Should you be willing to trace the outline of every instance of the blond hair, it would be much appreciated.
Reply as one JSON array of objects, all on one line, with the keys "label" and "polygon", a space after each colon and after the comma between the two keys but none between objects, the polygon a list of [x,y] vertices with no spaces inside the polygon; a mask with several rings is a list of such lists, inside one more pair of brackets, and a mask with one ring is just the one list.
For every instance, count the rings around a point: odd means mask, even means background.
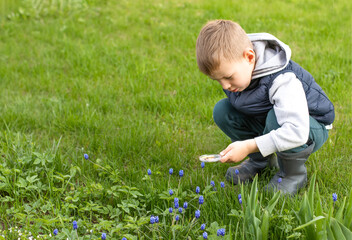
[{"label": "blond hair", "polygon": [[248,47],[253,48],[252,44],[245,32],[240,25],[232,21],[228,20],[214,20],[208,22],[201,30],[197,39],[196,46],[197,63],[199,68],[203,73],[207,75],[211,75],[213,71],[219,67],[221,59],[236,61],[240,59],[243,55],[244,50]]}]

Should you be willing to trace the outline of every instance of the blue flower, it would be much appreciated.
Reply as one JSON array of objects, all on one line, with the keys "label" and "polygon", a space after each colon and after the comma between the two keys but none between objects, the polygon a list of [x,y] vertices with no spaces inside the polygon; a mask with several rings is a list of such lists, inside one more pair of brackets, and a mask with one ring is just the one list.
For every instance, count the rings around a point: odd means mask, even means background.
[{"label": "blue flower", "polygon": [[204,168],[205,167],[205,163],[203,162],[201,162],[201,167]]},{"label": "blue flower", "polygon": [[56,235],[58,234],[58,229],[54,229],[53,234]]},{"label": "blue flower", "polygon": [[239,202],[241,205],[242,203],[242,199],[240,197]]},{"label": "blue flower", "polygon": [[87,161],[89,158],[88,154],[84,154],[84,157]]},{"label": "blue flower", "polygon": [[196,188],[196,192],[198,195],[200,191],[200,187],[198,185]]},{"label": "blue flower", "polygon": [[171,206],[169,209],[169,213],[172,213],[173,212],[173,208]]},{"label": "blue flower", "polygon": [[198,219],[200,216],[200,210],[196,210],[195,213],[195,217]]},{"label": "blue flower", "polygon": [[182,177],[183,177],[184,173],[184,171],[182,170],[179,171],[179,176]]},{"label": "blue flower", "polygon": [[173,173],[173,169],[171,167],[169,170],[169,174],[172,175]]},{"label": "blue flower", "polygon": [[188,203],[186,202],[184,202],[183,207],[185,209],[187,209],[188,205]]},{"label": "blue flower", "polygon": [[159,223],[159,218],[160,217],[156,216],[153,218],[155,219],[155,223]]},{"label": "blue flower", "polygon": [[239,170],[237,169],[235,169],[235,174],[238,175],[239,174]]},{"label": "blue flower", "polygon": [[338,201],[337,200],[337,194],[335,193],[333,193],[332,196],[334,202]]},{"label": "blue flower", "polygon": [[241,199],[241,194],[238,194],[238,199]]},{"label": "blue flower", "polygon": [[75,221],[73,221],[73,228],[75,231],[78,227],[77,222]]},{"label": "blue flower", "polygon": [[179,215],[176,215],[175,220],[178,221],[179,221]]},{"label": "blue flower", "polygon": [[123,237],[122,240],[127,240],[127,238],[125,237]]},{"label": "blue flower", "polygon": [[212,181],[210,182],[211,186],[213,186],[214,188],[215,184],[214,181]]},{"label": "blue flower", "polygon": [[199,204],[203,204],[204,202],[204,197],[201,195],[199,198]]},{"label": "blue flower", "polygon": [[208,239],[208,235],[207,232],[203,232],[203,237],[204,239]]},{"label": "blue flower", "polygon": [[225,234],[225,229],[223,228],[219,229],[217,231],[217,236],[224,236]]},{"label": "blue flower", "polygon": [[223,182],[220,183],[220,184],[223,189],[225,187],[225,183]]},{"label": "blue flower", "polygon": [[101,239],[104,240],[106,239],[106,233],[102,233]]},{"label": "blue flower", "polygon": [[156,217],[152,216],[150,218],[150,223],[153,224],[155,223],[155,218]]},{"label": "blue flower", "polygon": [[203,223],[201,226],[201,230],[205,230],[206,224]]},{"label": "blue flower", "polygon": [[183,210],[181,207],[179,208],[178,209],[179,213],[181,214]]},{"label": "blue flower", "polygon": [[169,191],[170,196],[173,195],[173,190],[171,188]]},{"label": "blue flower", "polygon": [[277,182],[278,180],[278,183],[280,183],[282,182],[282,178],[278,178]]},{"label": "blue flower", "polygon": [[174,205],[176,209],[179,208],[179,199],[178,198],[174,198]]},{"label": "blue flower", "polygon": [[151,175],[152,173],[150,169],[147,170],[148,175]]}]

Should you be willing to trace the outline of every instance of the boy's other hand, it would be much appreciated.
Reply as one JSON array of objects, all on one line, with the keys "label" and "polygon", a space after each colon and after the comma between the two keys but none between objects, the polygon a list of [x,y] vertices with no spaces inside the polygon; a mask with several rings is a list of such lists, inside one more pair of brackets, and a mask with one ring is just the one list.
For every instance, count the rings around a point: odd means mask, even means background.
[{"label": "boy's other hand", "polygon": [[226,149],[219,153],[222,157],[220,161],[223,163],[236,162],[238,162],[244,159],[248,154],[259,151],[255,141],[254,139],[250,139],[250,140],[241,141],[237,141],[230,144]]}]

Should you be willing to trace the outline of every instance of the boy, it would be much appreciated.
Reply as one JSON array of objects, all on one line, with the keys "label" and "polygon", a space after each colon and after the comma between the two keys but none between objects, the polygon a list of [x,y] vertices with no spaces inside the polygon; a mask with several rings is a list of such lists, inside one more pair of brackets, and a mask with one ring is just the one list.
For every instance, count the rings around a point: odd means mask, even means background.
[{"label": "boy", "polygon": [[213,114],[214,121],[223,132],[232,139],[232,143],[220,153],[222,162],[239,162],[248,156],[249,158],[236,167],[231,167],[227,170],[226,179],[234,184],[238,184],[238,180],[243,182],[251,180],[256,174],[261,172],[268,164],[270,159],[276,154],[280,170],[271,180],[267,186],[266,190],[276,190],[293,195],[307,183],[307,170],[305,166],[305,162],[311,154],[319,149],[328,138],[328,131],[331,127],[335,117],[333,105],[319,85],[314,80],[310,73],[291,60],[291,49],[287,45],[268,33],[247,34],[237,23],[226,20],[215,20],[207,23],[201,30],[197,40],[196,49],[198,67],[202,72],[220,83],[227,97],[219,101],[214,107]]}]

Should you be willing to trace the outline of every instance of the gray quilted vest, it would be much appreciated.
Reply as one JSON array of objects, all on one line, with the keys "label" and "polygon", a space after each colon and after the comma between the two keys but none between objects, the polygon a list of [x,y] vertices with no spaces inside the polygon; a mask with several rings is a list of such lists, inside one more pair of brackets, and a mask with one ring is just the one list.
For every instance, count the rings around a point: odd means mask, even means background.
[{"label": "gray quilted vest", "polygon": [[266,118],[268,111],[272,109],[273,105],[269,102],[269,89],[270,89],[274,79],[279,75],[288,72],[293,72],[302,83],[306,96],[308,104],[309,114],[320,123],[327,125],[333,123],[335,117],[334,106],[322,89],[315,81],[311,74],[296,63],[290,60],[287,66],[283,70],[257,79],[253,79],[250,85],[244,91],[235,93],[227,90],[224,90],[234,108],[239,111],[249,116],[252,116],[256,118]]}]

